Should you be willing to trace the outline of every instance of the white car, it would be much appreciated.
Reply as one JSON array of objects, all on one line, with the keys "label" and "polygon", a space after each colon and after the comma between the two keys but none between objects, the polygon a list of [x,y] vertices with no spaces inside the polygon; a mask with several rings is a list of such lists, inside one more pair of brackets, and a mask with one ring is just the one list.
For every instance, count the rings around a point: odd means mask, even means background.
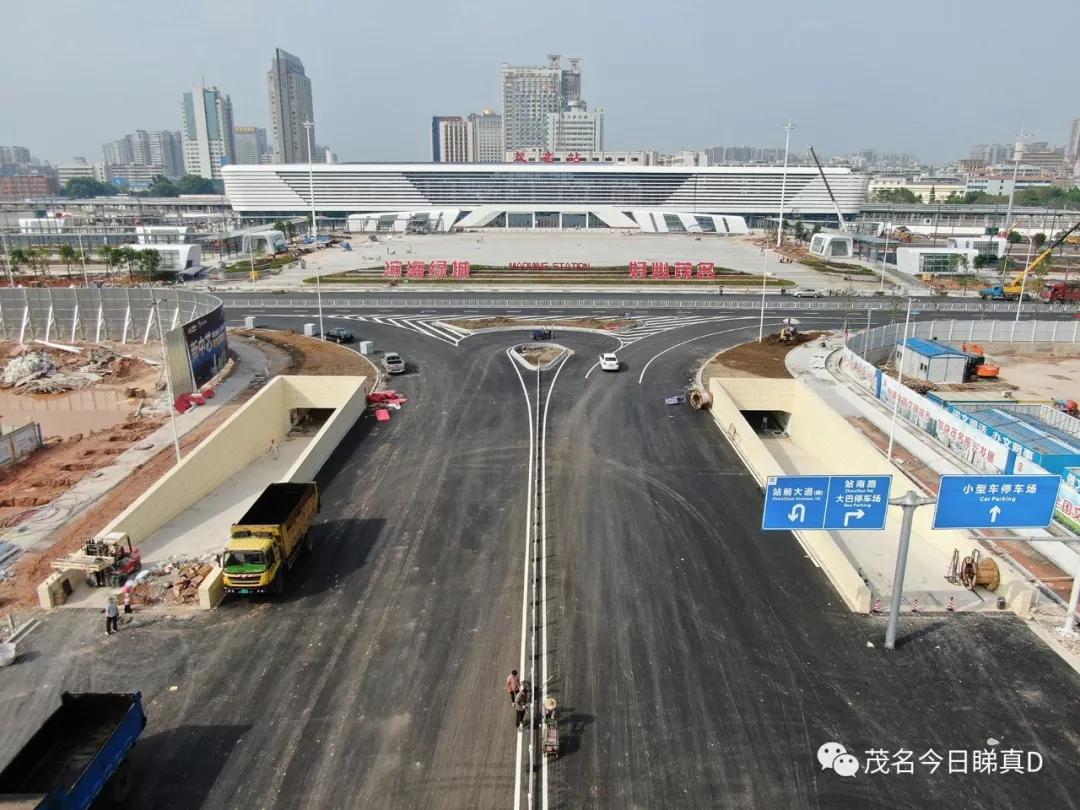
[{"label": "white car", "polygon": [[406,370],[405,362],[399,354],[394,352],[389,352],[384,355],[383,362],[383,366],[386,372],[393,375],[404,373]]},{"label": "white car", "polygon": [[620,363],[615,353],[600,354],[599,361],[600,368],[604,371],[618,371],[620,368]]},{"label": "white car", "polygon": [[793,297],[818,298],[822,297],[823,294],[819,291],[808,288],[795,289],[791,294]]}]

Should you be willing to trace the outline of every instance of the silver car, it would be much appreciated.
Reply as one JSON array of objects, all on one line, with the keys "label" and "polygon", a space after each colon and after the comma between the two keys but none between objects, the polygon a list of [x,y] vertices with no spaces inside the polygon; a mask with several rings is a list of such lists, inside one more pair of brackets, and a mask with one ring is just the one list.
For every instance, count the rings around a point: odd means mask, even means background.
[{"label": "silver car", "polygon": [[406,369],[405,362],[399,354],[391,352],[385,354],[382,361],[383,366],[386,372],[393,375],[404,373]]}]

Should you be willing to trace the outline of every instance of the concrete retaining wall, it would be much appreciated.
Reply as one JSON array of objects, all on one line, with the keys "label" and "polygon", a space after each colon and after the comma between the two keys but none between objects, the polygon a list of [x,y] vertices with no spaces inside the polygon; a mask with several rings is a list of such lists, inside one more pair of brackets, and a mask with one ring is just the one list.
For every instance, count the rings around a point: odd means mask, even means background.
[{"label": "concrete retaining wall", "polygon": [[[710,413],[762,488],[768,476],[781,475],[785,472],[742,416],[739,410],[773,410],[791,412],[795,421],[793,404],[801,385],[793,380],[771,380],[752,378],[714,378],[707,381],[713,401]],[[855,612],[870,612],[871,592],[845,554],[826,531],[795,532],[805,548],[824,572],[849,609]]]},{"label": "concrete retaining wall", "polygon": [[[800,470],[801,474],[844,474],[855,470],[862,474],[894,475],[893,494],[900,495],[909,488],[922,492],[920,486],[891,463],[854,428],[806,385],[798,381],[733,378],[709,379],[709,390],[713,398],[712,415],[761,486],[768,476],[786,473],[742,416],[739,410],[762,410],[785,411],[791,414],[787,432],[794,444],[818,462],[814,471]],[[869,612],[871,592],[844,551],[829,532],[805,531],[797,533],[804,545],[822,568],[850,609],[859,612]],[[922,509],[915,512],[912,543],[929,544],[933,553],[941,557],[943,576],[951,550],[958,547],[964,555],[976,542],[965,532],[932,530],[933,509]],[[1011,609],[1025,616],[1030,606],[1033,586],[1009,567],[1001,565],[1001,586],[994,595],[1005,597]],[[902,515],[899,508],[889,507],[889,527],[899,527]]]},{"label": "concrete retaining wall", "polygon": [[310,480],[366,406],[362,377],[294,377],[280,376],[275,378],[238,411],[186,456],[181,462],[108,525],[102,532],[125,532],[137,544],[268,451],[272,440],[282,441],[289,429],[290,408],[334,408],[338,411],[324,426],[290,473],[288,480]]}]

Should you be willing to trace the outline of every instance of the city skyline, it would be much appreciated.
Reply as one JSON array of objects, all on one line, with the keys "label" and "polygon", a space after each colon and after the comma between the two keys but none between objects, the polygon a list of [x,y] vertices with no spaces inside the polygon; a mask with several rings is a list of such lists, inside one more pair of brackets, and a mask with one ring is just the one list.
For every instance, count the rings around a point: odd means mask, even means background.
[{"label": "city skyline", "polygon": [[[276,45],[300,56],[326,102],[319,109],[318,134],[348,161],[427,160],[430,149],[424,126],[436,112],[500,108],[500,64],[543,64],[547,52],[579,55],[589,71],[587,97],[603,101],[606,148],[675,151],[735,142],[771,147],[782,143],[782,122],[789,116],[800,123],[793,151],[812,143],[824,154],[835,155],[869,147],[885,152],[910,152],[935,165],[966,156],[972,143],[1007,142],[1021,129],[1055,145],[1064,145],[1080,108],[1056,106],[1055,77],[1070,71],[1069,20],[1080,21],[1080,12],[1067,2],[1055,3],[1057,24],[1042,36],[1037,53],[1048,82],[1026,83],[1021,69],[1037,52],[1023,40],[999,51],[993,71],[994,104],[990,104],[960,63],[920,57],[918,42],[927,33],[917,8],[885,22],[868,19],[864,7],[842,2],[811,18],[796,4],[780,3],[781,10],[799,16],[799,25],[775,25],[779,15],[718,7],[694,0],[687,11],[702,23],[694,26],[635,26],[625,4],[598,3],[586,8],[557,1],[544,17],[493,19],[471,8],[440,15],[417,14],[414,8],[385,7],[377,17],[315,1],[310,13],[336,22],[320,29],[289,26],[271,7],[253,18],[243,6],[164,9],[153,47],[137,47],[138,14],[118,15],[105,27],[92,10],[71,0],[60,0],[49,31],[57,59],[38,60],[33,38],[15,37],[0,57],[8,72],[23,77],[0,88],[0,105],[17,112],[0,120],[0,143],[24,144],[54,165],[93,152],[120,132],[180,126],[173,98],[202,81],[231,95],[239,121],[271,129],[266,88],[266,61]],[[995,2],[950,4],[940,21],[950,27],[1011,12],[1011,6]],[[92,31],[109,57],[87,65],[71,45]],[[821,49],[821,40],[842,20],[845,26],[844,48]],[[27,7],[10,9],[14,29],[41,24]],[[361,23],[369,35],[362,50],[355,49],[355,29]],[[764,42],[775,44],[776,54],[763,65]],[[459,41],[469,47],[437,49],[434,44]],[[190,40],[197,29],[199,47],[192,52]],[[660,58],[664,52],[679,53],[676,61]],[[58,79],[78,73],[78,84]],[[913,92],[932,85],[934,93]],[[571,11],[575,26],[564,25]]]}]

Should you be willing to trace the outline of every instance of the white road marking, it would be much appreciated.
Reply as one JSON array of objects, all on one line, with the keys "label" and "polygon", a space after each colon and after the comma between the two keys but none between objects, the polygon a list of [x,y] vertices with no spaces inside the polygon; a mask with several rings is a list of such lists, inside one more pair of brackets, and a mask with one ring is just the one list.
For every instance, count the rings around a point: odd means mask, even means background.
[{"label": "white road marking", "polygon": [[595,362],[584,375],[587,380],[590,375],[599,365],[599,361]]},{"label": "white road marking", "polygon": [[[525,539],[525,561],[523,579],[523,592],[519,673],[525,673],[525,657],[527,629],[529,574],[531,551],[531,537],[533,504],[532,489],[535,466],[533,460],[535,446],[534,439],[532,408],[527,387],[522,376],[519,364],[510,356],[511,348],[506,350],[508,359],[515,370],[520,381],[525,398],[529,429],[529,470],[527,490],[526,524]],[[516,732],[517,740],[515,763],[515,786],[514,809],[520,810],[522,790],[521,786],[523,743],[523,732]]]},{"label": "white road marking", "polygon": [[[541,542],[541,596],[540,600],[542,607],[541,623],[542,629],[541,660],[542,700],[546,700],[548,693],[548,673],[547,662],[548,652],[547,625],[546,564],[547,557],[546,548],[546,439],[549,405],[560,372],[567,362],[568,356],[564,355],[564,358],[557,368],[550,384],[545,402],[540,437],[540,448],[541,470],[540,474],[541,508],[540,538]],[[547,758],[541,751],[541,810],[548,810],[548,789],[549,779]],[[545,733],[541,726],[541,734]]]}]

